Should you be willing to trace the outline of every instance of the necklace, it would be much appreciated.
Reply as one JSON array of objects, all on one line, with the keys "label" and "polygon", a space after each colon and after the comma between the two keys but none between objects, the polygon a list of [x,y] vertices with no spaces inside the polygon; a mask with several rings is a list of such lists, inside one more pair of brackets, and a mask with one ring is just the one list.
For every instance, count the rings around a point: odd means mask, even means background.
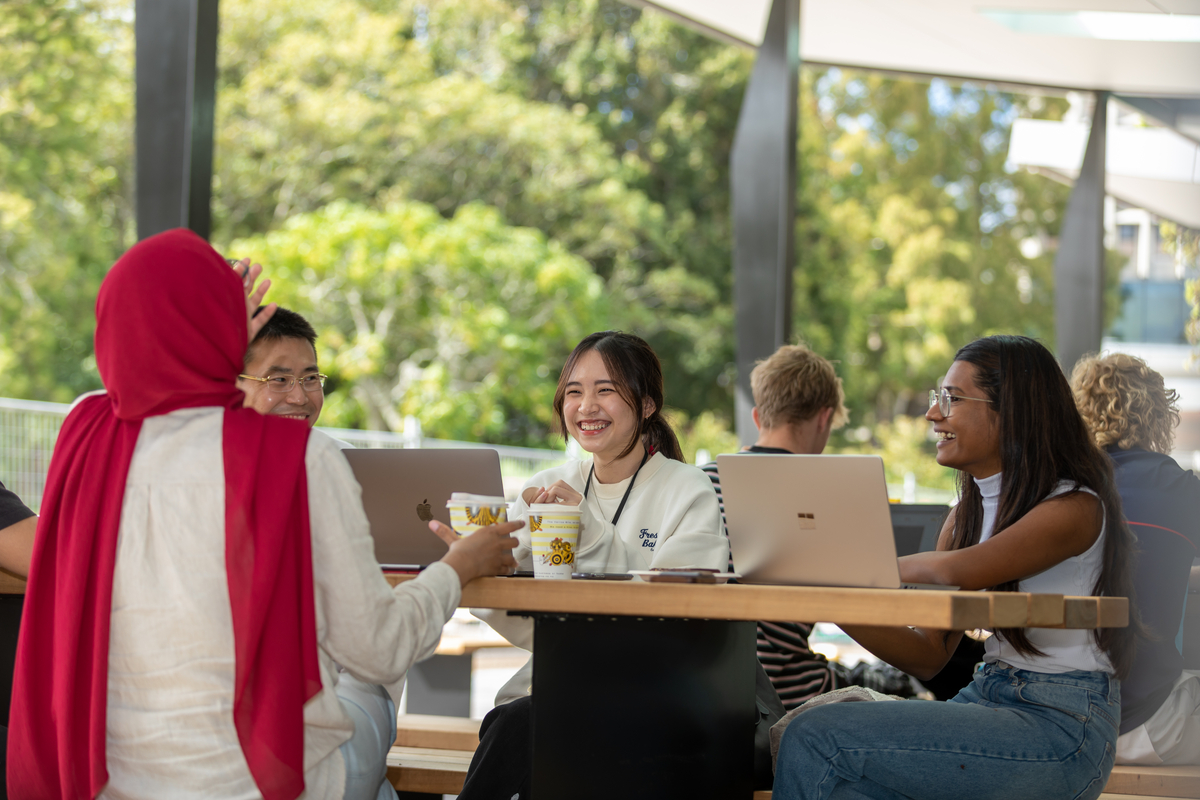
[{"label": "necklace", "polygon": [[[615,526],[625,506],[635,482],[638,474],[650,456],[650,452],[647,451],[634,473],[612,520],[612,524]],[[585,488],[583,495],[587,500],[595,468],[594,459]]]}]

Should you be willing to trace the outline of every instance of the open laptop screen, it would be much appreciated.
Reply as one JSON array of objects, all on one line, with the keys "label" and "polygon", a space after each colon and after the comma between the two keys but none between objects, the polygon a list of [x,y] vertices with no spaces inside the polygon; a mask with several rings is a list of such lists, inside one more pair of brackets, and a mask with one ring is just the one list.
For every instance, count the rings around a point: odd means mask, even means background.
[{"label": "open laptop screen", "polygon": [[428,527],[429,520],[438,519],[449,527],[450,523],[446,502],[454,491],[502,497],[504,493],[498,452],[493,449],[349,449],[343,451],[362,489],[362,500],[375,544],[376,560],[386,568],[409,568],[426,566],[444,556],[448,548]]},{"label": "open laptop screen", "polygon": [[939,533],[949,510],[949,506],[936,504],[891,504],[890,508],[893,532],[898,557],[935,550]]}]

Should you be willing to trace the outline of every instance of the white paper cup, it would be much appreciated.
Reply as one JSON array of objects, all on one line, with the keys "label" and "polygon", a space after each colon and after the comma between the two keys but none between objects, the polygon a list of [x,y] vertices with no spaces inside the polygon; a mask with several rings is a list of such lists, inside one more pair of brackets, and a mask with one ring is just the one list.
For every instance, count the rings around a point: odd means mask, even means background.
[{"label": "white paper cup", "polygon": [[456,492],[452,494],[446,505],[450,516],[451,526],[460,537],[468,535],[481,527],[507,521],[507,504],[504,497],[487,496]]},{"label": "white paper cup", "polygon": [[534,504],[529,507],[528,518],[529,535],[531,539],[535,578],[558,579],[570,579],[572,572],[576,571],[576,555],[579,543],[580,513],[578,506],[564,506],[560,504]]}]

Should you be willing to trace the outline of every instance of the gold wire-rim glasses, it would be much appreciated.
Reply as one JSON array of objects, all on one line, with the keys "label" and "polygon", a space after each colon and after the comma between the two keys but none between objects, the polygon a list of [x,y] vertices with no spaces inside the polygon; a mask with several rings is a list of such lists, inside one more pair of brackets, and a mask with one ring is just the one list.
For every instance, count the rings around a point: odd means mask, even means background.
[{"label": "gold wire-rim glasses", "polygon": [[239,378],[251,380],[266,384],[268,391],[275,393],[286,393],[291,391],[298,382],[303,390],[307,392],[315,392],[323,389],[328,376],[320,373],[298,376],[269,376],[265,378],[244,374],[239,374]]}]

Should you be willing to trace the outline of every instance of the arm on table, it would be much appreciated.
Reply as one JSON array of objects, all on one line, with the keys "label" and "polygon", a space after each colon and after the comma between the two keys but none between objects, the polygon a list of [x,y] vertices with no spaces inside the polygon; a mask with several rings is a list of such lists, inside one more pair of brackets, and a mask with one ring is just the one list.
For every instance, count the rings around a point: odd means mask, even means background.
[{"label": "arm on table", "polygon": [[[921,680],[932,678],[946,665],[961,640],[962,632],[906,627],[864,626],[843,626],[841,630],[882,660]],[[925,563],[910,557],[899,558],[901,581],[936,583],[934,571],[927,571]],[[948,549],[952,537],[956,508],[950,511],[940,532],[936,551],[925,555],[942,556]]]},{"label": "arm on table", "polygon": [[[952,510],[943,526],[936,551],[899,558],[901,581],[960,586],[963,590],[980,590],[1033,575],[1087,550],[1098,539],[1102,517],[1101,504],[1093,495],[1080,492],[1043,501],[1014,524],[982,543],[958,550],[949,550],[956,510]],[[948,662],[962,637],[962,632],[907,628],[852,627],[843,629],[870,651],[885,661],[921,679],[933,677]]]},{"label": "arm on table", "polygon": [[510,560],[511,539],[497,531],[478,539],[473,535],[455,544],[455,557],[431,565],[420,576],[391,589],[374,557],[374,545],[361,501],[361,491],[344,457],[328,437],[316,430],[310,434],[307,457],[309,501],[315,598],[318,608],[319,644],[332,658],[362,681],[387,685],[396,683],[415,661],[434,653],[443,627],[460,602],[462,583]]},{"label": "arm on table", "polygon": [[953,527],[954,511],[947,518],[935,552],[920,553],[898,559],[902,581],[960,586],[963,590],[981,590],[1034,575],[1084,552],[1094,544],[1099,536],[1103,512],[1099,500],[1091,494],[1079,492],[1043,501],[1012,525],[983,542],[963,549],[948,550]]},{"label": "arm on table", "polygon": [[707,474],[695,468],[689,467],[678,472],[676,480],[671,484],[673,511],[664,518],[650,568],[696,567],[726,572],[729,564],[729,545],[722,521],[717,495]]}]

